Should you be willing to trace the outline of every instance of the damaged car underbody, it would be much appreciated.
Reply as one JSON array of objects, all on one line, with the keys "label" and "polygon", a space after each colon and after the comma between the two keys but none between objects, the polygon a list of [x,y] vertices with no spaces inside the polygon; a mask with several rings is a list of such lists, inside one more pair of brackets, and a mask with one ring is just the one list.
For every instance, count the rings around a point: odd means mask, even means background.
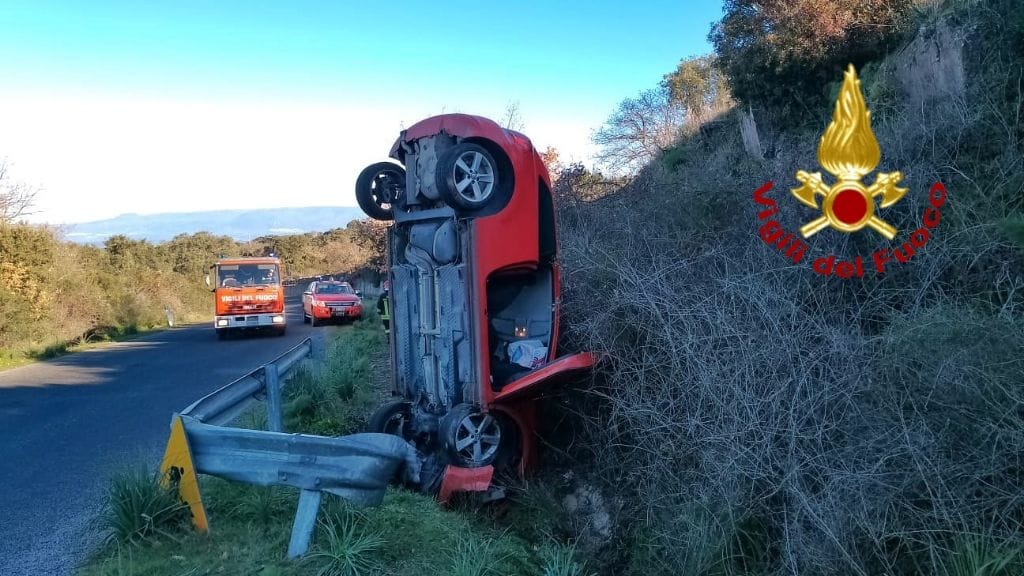
[{"label": "damaged car underbody", "polygon": [[517,468],[522,472],[533,462],[536,396],[546,385],[589,368],[595,361],[591,353],[557,357],[559,298],[556,231],[549,175],[528,138],[480,117],[454,114],[431,117],[402,132],[390,155],[404,165],[382,162],[366,167],[355,186],[360,205],[372,218],[394,221],[388,229],[388,277],[391,300],[391,358],[395,400],[380,407],[370,420],[369,430],[399,435],[416,446],[424,461],[419,488],[446,500],[452,492],[488,490],[495,470]]}]

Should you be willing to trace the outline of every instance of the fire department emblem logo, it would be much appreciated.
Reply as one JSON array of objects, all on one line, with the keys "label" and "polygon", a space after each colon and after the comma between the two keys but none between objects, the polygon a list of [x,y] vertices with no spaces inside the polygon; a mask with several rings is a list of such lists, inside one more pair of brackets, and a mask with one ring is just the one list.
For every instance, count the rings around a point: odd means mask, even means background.
[{"label": "fire department emblem logo", "polygon": [[898,230],[875,214],[875,198],[881,197],[880,208],[886,208],[896,203],[907,193],[908,189],[897,187],[902,179],[902,172],[879,173],[870,187],[862,183],[862,179],[876,168],[881,158],[881,151],[870,125],[870,117],[853,64],[845,72],[832,120],[821,139],[818,150],[819,165],[835,177],[836,183],[830,186],[824,181],[820,172],[809,173],[800,169],[795,178],[803,185],[790,191],[801,203],[819,210],[818,196],[823,197],[820,208],[822,215],[801,227],[800,232],[806,238],[828,227],[847,233],[856,232],[867,226],[891,241],[896,235]]}]

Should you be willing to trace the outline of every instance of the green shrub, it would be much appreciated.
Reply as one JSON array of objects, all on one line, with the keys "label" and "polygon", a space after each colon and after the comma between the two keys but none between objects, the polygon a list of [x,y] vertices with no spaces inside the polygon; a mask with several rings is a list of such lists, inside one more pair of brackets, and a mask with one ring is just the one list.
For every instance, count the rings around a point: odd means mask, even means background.
[{"label": "green shrub", "polygon": [[107,543],[138,545],[156,536],[168,536],[182,527],[190,518],[187,505],[179,501],[175,490],[161,487],[161,476],[141,468],[118,473],[113,478],[109,489],[107,503],[102,522],[107,534]]}]

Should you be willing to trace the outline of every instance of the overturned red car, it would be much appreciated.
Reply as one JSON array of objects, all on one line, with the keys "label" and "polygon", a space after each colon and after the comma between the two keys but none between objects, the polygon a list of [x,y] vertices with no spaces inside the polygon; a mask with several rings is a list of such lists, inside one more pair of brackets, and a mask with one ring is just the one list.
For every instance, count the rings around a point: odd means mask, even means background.
[{"label": "overturned red car", "polygon": [[388,232],[388,277],[392,302],[390,340],[395,401],[381,406],[370,420],[371,431],[399,434],[416,445],[425,460],[421,489],[438,492],[442,501],[455,491],[488,489],[495,469],[516,467],[522,472],[534,461],[535,397],[549,385],[591,367],[596,359],[589,353],[558,355],[560,281],[556,222],[549,174],[529,138],[485,118],[460,113],[431,117],[404,130],[389,153],[396,162],[373,163],[361,172],[356,184],[357,199],[364,212],[376,219],[394,221]]}]

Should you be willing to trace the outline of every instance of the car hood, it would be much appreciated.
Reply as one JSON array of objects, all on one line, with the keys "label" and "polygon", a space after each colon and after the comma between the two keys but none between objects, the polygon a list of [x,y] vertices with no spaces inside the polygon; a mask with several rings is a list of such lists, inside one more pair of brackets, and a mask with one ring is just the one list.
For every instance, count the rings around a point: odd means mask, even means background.
[{"label": "car hood", "polygon": [[346,294],[314,294],[312,299],[325,302],[361,302],[360,298],[354,295]]}]

